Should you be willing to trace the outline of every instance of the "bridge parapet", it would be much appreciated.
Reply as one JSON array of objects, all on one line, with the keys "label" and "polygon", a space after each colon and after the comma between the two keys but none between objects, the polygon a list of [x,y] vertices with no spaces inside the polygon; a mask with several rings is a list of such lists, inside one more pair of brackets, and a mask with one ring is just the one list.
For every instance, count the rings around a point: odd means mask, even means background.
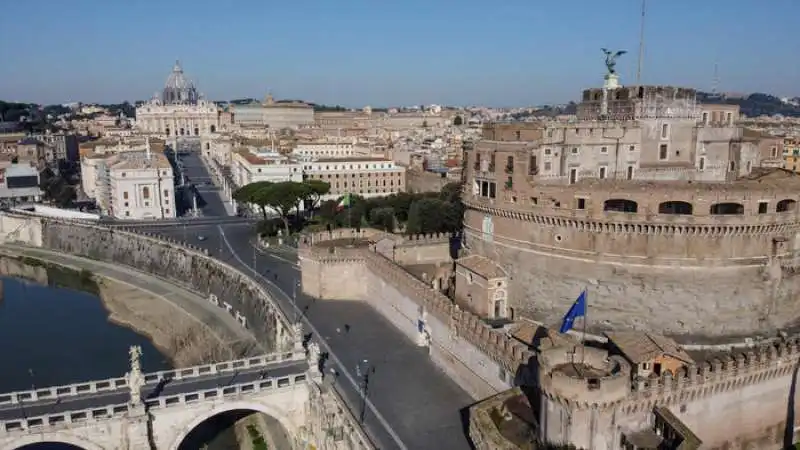
[{"label": "bridge parapet", "polygon": [[[146,384],[153,384],[165,379],[176,380],[202,377],[235,372],[241,370],[269,366],[276,363],[292,361],[299,361],[305,359],[305,355],[292,352],[279,352],[260,356],[217,363],[206,364],[187,368],[161,371],[144,374],[144,380]],[[46,400],[55,400],[60,398],[120,390],[127,390],[129,386],[126,377],[108,379],[21,391],[0,394],[0,406],[18,404]]]},{"label": "bridge parapet", "polygon": [[[295,374],[278,377],[267,377],[263,379],[233,384],[215,388],[160,397],[146,400],[145,404],[150,411],[178,406],[178,407],[206,401],[231,400],[239,399],[244,396],[269,391],[290,391],[298,385],[307,383],[307,376],[304,369],[302,374]],[[18,434],[22,435],[47,428],[49,432],[55,429],[65,429],[77,423],[107,421],[137,413],[136,407],[128,403],[86,409],[0,421],[0,435]]]}]

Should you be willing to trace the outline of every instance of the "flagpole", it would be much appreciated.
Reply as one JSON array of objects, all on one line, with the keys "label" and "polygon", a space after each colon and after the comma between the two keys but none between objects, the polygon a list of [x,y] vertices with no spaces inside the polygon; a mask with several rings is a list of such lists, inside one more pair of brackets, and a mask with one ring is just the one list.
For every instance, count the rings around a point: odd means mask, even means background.
[{"label": "flagpole", "polygon": [[588,287],[585,287],[584,291],[585,295],[584,308],[584,313],[582,331],[582,337],[581,341],[582,349],[581,361],[581,365],[584,365],[585,355],[586,328],[587,323],[588,319],[588,308],[589,310],[588,303],[589,305],[588,298]]}]

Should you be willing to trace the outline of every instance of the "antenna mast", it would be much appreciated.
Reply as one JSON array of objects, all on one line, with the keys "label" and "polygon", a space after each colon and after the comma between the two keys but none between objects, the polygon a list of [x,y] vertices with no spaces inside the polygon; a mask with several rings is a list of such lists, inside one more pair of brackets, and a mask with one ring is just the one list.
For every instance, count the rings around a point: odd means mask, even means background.
[{"label": "antenna mast", "polygon": [[644,53],[645,14],[646,10],[646,0],[642,0],[641,15],[640,34],[639,51],[637,68],[636,83],[637,85],[641,85],[641,76]]},{"label": "antenna mast", "polygon": [[715,61],[714,68],[714,74],[712,82],[712,94],[718,94],[719,84],[720,82],[718,70],[718,65]]}]

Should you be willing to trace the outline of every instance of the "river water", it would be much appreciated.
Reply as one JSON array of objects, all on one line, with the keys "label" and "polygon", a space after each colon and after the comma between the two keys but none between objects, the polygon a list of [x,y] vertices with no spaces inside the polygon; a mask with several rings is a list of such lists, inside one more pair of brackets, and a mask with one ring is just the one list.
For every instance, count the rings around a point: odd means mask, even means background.
[{"label": "river water", "polygon": [[[108,314],[98,296],[75,290],[41,285],[29,281],[1,276],[3,295],[0,304],[0,387],[0,392],[23,390],[124,376],[130,367],[128,352],[130,345],[140,345],[143,352],[141,361],[143,370],[149,372],[170,369],[172,364],[147,338],[131,330],[108,321]],[[232,423],[213,420],[203,426],[206,436],[203,440],[209,450],[237,448]],[[69,449],[74,447],[49,444],[41,444],[27,448]]]}]

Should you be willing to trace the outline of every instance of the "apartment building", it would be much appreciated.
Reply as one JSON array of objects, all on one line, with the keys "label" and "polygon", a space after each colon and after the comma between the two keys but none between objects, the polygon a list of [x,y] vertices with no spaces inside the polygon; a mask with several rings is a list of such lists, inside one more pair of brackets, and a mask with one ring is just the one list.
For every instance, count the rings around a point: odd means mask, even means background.
[{"label": "apartment building", "polygon": [[290,181],[301,182],[303,178],[302,165],[293,161],[287,157],[269,149],[258,149],[238,148],[231,154],[231,174],[237,186],[243,186],[250,183],[262,181],[277,182]]},{"label": "apartment building", "polygon": [[348,193],[361,196],[366,198],[386,196],[404,191],[406,186],[406,169],[389,159],[364,157],[358,158],[322,158],[315,161],[303,163],[303,170],[307,179],[318,179],[329,183],[331,187],[330,192],[323,200],[334,199]]},{"label": "apartment building", "polygon": [[88,155],[81,159],[82,174],[82,188],[88,197],[95,199],[103,214],[120,219],[142,220],[172,218],[176,217],[174,182],[172,167],[164,154],[152,151],[148,144],[143,152],[131,151],[107,155]]}]

